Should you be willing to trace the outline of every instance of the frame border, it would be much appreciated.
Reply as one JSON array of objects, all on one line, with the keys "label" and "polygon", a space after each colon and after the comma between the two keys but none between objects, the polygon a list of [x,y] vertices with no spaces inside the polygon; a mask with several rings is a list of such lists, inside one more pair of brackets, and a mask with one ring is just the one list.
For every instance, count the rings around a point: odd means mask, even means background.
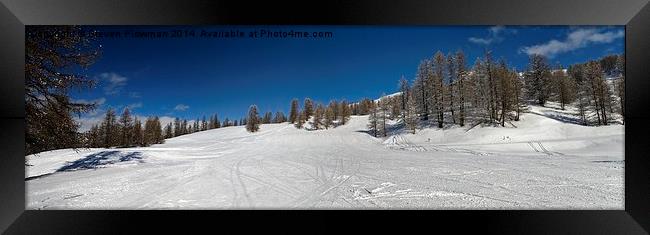
[{"label": "frame border", "polygon": [[[431,2],[408,1],[379,3],[381,1],[332,1],[293,3],[244,3],[232,1],[199,1],[148,0],[115,2],[96,0],[61,0],[57,1],[15,0],[0,0],[0,78],[0,152],[0,180],[2,187],[0,191],[0,230],[9,234],[20,233],[99,233],[124,231],[130,225],[145,232],[153,225],[165,228],[181,219],[195,229],[200,226],[214,228],[214,220],[205,220],[216,215],[227,221],[246,220],[284,230],[282,221],[262,222],[268,218],[283,219],[273,215],[290,216],[307,220],[304,225],[322,226],[321,221],[313,221],[314,216],[325,217],[324,221],[335,220],[340,216],[330,211],[166,211],[43,211],[25,210],[24,155],[24,39],[25,25],[205,25],[209,24],[232,25],[626,25],[626,83],[625,178],[625,210],[547,211],[346,211],[345,215],[353,218],[372,215],[378,224],[391,223],[396,217],[407,222],[423,217],[428,225],[432,222],[456,229],[451,221],[468,221],[473,225],[460,227],[496,233],[590,233],[647,234],[650,228],[650,159],[646,158],[650,148],[644,139],[650,131],[650,109],[646,89],[650,87],[649,73],[650,49],[648,37],[650,33],[650,5],[647,0],[610,1],[606,0],[590,0],[565,1],[559,0],[529,1],[494,0],[490,1],[450,0]],[[156,218],[153,223],[142,223],[147,218]]]}]

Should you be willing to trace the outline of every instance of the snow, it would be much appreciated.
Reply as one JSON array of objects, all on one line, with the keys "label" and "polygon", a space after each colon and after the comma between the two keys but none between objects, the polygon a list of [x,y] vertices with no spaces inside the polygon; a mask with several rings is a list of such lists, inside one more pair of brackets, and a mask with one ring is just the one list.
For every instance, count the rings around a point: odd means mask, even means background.
[{"label": "snow", "polygon": [[400,130],[385,138],[375,138],[367,134],[367,116],[352,116],[348,123],[333,129],[312,131],[295,127],[289,123],[261,125],[260,132],[250,134],[241,126],[215,129],[169,139],[163,144],[139,148],[84,149],[77,151],[69,149],[50,151],[26,157],[26,196],[28,209],[159,209],[296,208],[410,208],[449,209],[624,209],[624,127],[618,124],[596,127],[581,126],[571,122],[570,111],[532,106],[531,113],[524,113],[519,122],[512,122],[518,127],[460,127],[440,129],[434,128],[419,129],[414,135]]}]

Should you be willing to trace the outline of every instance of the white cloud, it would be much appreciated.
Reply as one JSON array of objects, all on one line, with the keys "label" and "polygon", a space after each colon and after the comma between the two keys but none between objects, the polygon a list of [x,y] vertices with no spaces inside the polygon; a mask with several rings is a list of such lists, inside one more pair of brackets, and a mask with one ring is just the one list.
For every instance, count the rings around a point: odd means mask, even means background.
[{"label": "white cloud", "polygon": [[174,110],[179,111],[184,111],[190,108],[188,105],[180,104],[179,104],[175,106]]},{"label": "white cloud", "polygon": [[599,44],[610,43],[619,38],[625,37],[623,30],[613,31],[606,31],[603,29],[587,28],[589,29],[575,29],[568,34],[565,40],[561,41],[554,39],[542,44],[524,47],[520,51],[528,55],[537,54],[552,58],[559,54],[568,52],[589,46],[591,44]]},{"label": "white cloud", "polygon": [[489,33],[487,37],[482,38],[476,37],[470,37],[468,40],[473,43],[487,45],[489,45],[493,43],[498,43],[504,40],[504,35],[507,34],[512,34],[516,33],[516,30],[512,29],[508,29],[503,26],[493,26],[488,29]]},{"label": "white cloud", "polygon": [[128,78],[125,77],[115,73],[103,73],[99,75],[99,77],[104,80],[108,83],[104,88],[104,92],[108,95],[112,95],[119,94],[123,88],[126,84]]},{"label": "white cloud", "polygon": [[137,102],[139,103],[135,103],[127,105],[127,108],[131,110],[138,108],[141,108],[143,106],[142,102]]}]

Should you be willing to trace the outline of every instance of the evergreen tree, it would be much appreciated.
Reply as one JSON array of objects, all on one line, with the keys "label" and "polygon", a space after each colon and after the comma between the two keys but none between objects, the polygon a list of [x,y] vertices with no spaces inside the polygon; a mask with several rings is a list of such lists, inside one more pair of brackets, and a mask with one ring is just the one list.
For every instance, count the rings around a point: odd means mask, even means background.
[{"label": "evergreen tree", "polygon": [[295,123],[295,122],[298,117],[299,113],[298,101],[297,99],[293,99],[291,103],[290,109],[289,120],[290,123]]},{"label": "evergreen tree", "polygon": [[105,117],[101,125],[101,127],[104,133],[104,147],[107,148],[119,145],[120,128],[119,127],[116,120],[116,116],[114,110],[111,108],[109,108],[105,115]]},{"label": "evergreen tree", "polygon": [[121,142],[120,146],[125,147],[130,147],[132,144],[132,125],[133,125],[132,121],[133,121],[130,113],[128,108],[125,108],[119,121],[121,125],[122,129],[121,130]]},{"label": "evergreen tree", "polygon": [[223,126],[220,123],[220,121],[217,114],[214,114],[214,127],[212,128],[220,128]]},{"label": "evergreen tree", "polygon": [[176,137],[182,135],[181,124],[182,124],[179,118],[177,116],[174,120],[174,137]]},{"label": "evergreen tree", "polygon": [[314,110],[313,103],[311,99],[309,98],[305,98],[304,103],[303,111],[305,115],[304,114],[305,120],[308,120],[311,115],[312,117]]},{"label": "evergreen tree", "polygon": [[271,112],[267,112],[262,119],[262,123],[265,124],[270,124],[272,119],[272,114]]},{"label": "evergreen tree", "polygon": [[549,66],[544,57],[540,55],[535,54],[530,56],[530,61],[528,67],[528,71],[524,74],[526,88],[529,99],[533,99],[536,100],[537,104],[544,106],[548,98],[549,88],[549,79],[551,75]]},{"label": "evergreen tree", "polygon": [[[173,124],[169,123],[165,126],[164,132],[165,134],[164,133],[164,138],[168,139],[169,138],[173,138],[173,130],[172,125]],[[206,123],[206,127],[207,129],[207,125]]]},{"label": "evergreen tree", "polygon": [[[142,129],[142,122],[136,116],[134,119],[134,123],[132,131],[133,141],[134,144],[138,146],[145,146],[144,141],[144,133]],[[170,122],[169,127],[171,130],[171,124]]]},{"label": "evergreen tree", "polygon": [[205,116],[203,116],[202,118],[201,125],[201,129],[200,127],[201,131],[209,130],[208,129],[208,123]]},{"label": "evergreen tree", "polygon": [[258,118],[257,106],[255,105],[251,105],[249,108],[248,115],[246,123],[246,130],[249,132],[257,132],[259,129],[259,124],[260,120]]},{"label": "evergreen tree", "polygon": [[295,124],[293,125],[297,128],[300,129],[302,128],[304,123],[306,119],[305,116],[306,116],[305,112],[300,112],[298,118],[297,117]]},{"label": "evergreen tree", "polygon": [[275,113],[274,121],[272,122],[277,123],[281,123],[286,122],[286,118],[284,114],[281,112],[279,111]]}]

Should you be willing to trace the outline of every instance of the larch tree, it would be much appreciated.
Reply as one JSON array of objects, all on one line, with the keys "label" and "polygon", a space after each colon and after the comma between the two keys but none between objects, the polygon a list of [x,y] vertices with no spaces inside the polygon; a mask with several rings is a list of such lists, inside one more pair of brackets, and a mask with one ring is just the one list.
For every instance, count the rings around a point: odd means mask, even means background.
[{"label": "larch tree", "polygon": [[422,60],[417,69],[416,78],[414,84],[413,89],[418,99],[416,103],[418,107],[419,116],[424,120],[429,120],[429,111],[430,93],[433,91],[430,89],[431,83],[429,75],[429,64],[430,64],[428,60]]},{"label": "larch tree", "polygon": [[410,99],[406,99],[407,103],[406,108],[407,109],[403,111],[403,118],[406,125],[408,129],[412,131],[414,135],[417,127],[418,118],[417,115],[417,107],[415,103],[415,99],[409,98]]},{"label": "larch tree", "polygon": [[343,100],[339,103],[340,122],[340,125],[345,125],[349,119],[351,114],[351,110],[349,105],[347,101]]},{"label": "larch tree", "polygon": [[619,103],[620,107],[619,109],[619,113],[621,116],[623,124],[625,123],[625,59],[624,55],[619,55],[617,61],[616,65],[617,71],[620,77],[620,78],[616,80],[616,88],[617,94],[619,98]]},{"label": "larch tree", "polygon": [[407,79],[402,75],[399,81],[399,89],[401,93],[400,100],[401,107],[401,111],[403,111],[407,109],[407,102],[411,95],[410,94],[410,85]]},{"label": "larch tree", "polygon": [[434,56],[432,67],[432,73],[429,73],[432,79],[433,101],[435,113],[437,118],[438,128],[442,128],[444,121],[444,83],[443,81],[446,61],[443,53],[438,50]]},{"label": "larch tree", "polygon": [[320,129],[322,125],[323,127],[324,109],[323,107],[320,103],[316,108],[314,112],[314,116],[313,120],[312,125],[314,129]]},{"label": "larch tree", "polygon": [[378,112],[377,108],[375,108],[373,107],[370,111],[369,109],[368,126],[369,130],[375,138],[376,137],[378,136],[378,127],[379,121]]},{"label": "larch tree", "polygon": [[97,38],[90,36],[79,26],[30,26],[25,28],[25,125],[25,154],[31,154],[49,150],[65,148],[73,148],[81,146],[79,126],[73,118],[73,114],[80,115],[96,108],[97,104],[70,100],[68,92],[72,89],[82,90],[94,88],[96,82],[83,74],[99,57],[101,47],[97,42]]},{"label": "larch tree", "polygon": [[455,69],[458,86],[458,101],[459,99],[458,105],[459,114],[458,116],[459,120],[459,124],[462,128],[465,123],[465,94],[466,92],[464,82],[465,84],[465,78],[467,75],[464,55],[463,51],[460,50],[456,52],[455,59],[455,64],[456,68]]},{"label": "larch tree", "polygon": [[325,108],[323,127],[324,126],[327,130],[330,126],[331,128],[334,124],[335,116],[333,108],[334,109],[331,105]]},{"label": "larch tree", "polygon": [[457,78],[456,68],[455,63],[455,59],[453,54],[449,53],[447,56],[447,64],[446,62],[447,68],[447,92],[449,95],[448,99],[449,107],[450,112],[452,120],[452,123],[456,124],[456,116],[454,111],[455,109],[455,94],[456,90],[454,89]]}]

